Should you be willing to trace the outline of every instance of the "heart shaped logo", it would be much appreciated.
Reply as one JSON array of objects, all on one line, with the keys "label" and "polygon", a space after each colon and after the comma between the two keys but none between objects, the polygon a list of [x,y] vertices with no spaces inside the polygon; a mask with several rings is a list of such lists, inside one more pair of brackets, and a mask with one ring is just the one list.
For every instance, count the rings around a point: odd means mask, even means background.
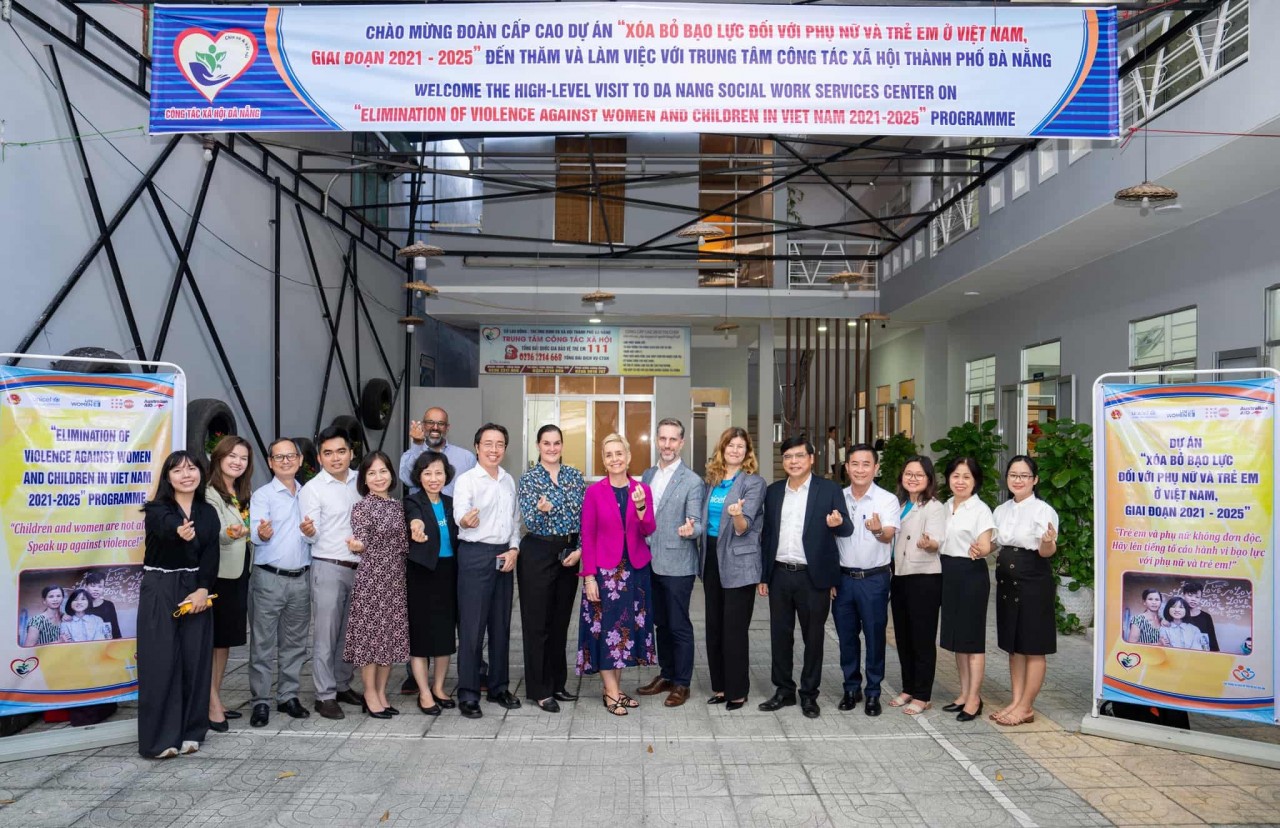
[{"label": "heart shaped logo", "polygon": [[486,341],[492,342],[499,338],[501,334],[501,330],[499,327],[489,326],[481,329],[481,334]]},{"label": "heart shaped logo", "polygon": [[1132,669],[1141,663],[1141,655],[1137,653],[1117,652],[1117,660],[1121,666],[1128,670]]},{"label": "heart shaped logo", "polygon": [[1240,681],[1245,681],[1252,680],[1256,675],[1255,671],[1243,665],[1238,665],[1233,671],[1233,676]]},{"label": "heart shaped logo", "polygon": [[258,52],[258,46],[255,38],[250,32],[240,29],[232,29],[221,32],[215,36],[202,29],[192,28],[179,33],[174,42],[174,57],[177,65],[184,76],[210,103],[220,91],[247,71],[256,59]]},{"label": "heart shaped logo", "polygon": [[39,659],[34,656],[23,659],[14,659],[10,665],[12,671],[19,677],[23,677],[35,671],[39,665]]}]

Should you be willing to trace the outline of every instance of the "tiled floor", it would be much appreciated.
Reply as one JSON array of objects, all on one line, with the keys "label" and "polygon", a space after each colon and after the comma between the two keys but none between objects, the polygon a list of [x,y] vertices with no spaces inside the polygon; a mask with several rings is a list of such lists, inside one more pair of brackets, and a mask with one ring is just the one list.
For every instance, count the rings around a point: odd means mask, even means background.
[{"label": "tiled floor", "polygon": [[[761,599],[752,629],[752,699],[748,707],[733,713],[703,703],[710,690],[700,650],[692,700],[677,710],[649,701],[625,718],[610,717],[598,702],[599,680],[570,681],[583,698],[555,716],[528,705],[511,713],[486,703],[481,721],[465,720],[454,711],[436,718],[421,717],[405,697],[401,716],[388,721],[371,720],[349,706],[344,721],[292,720],[278,713],[264,729],[248,728],[247,652],[234,650],[224,696],[246,714],[228,734],[211,734],[199,754],[161,762],[140,758],[130,745],[0,765],[0,826],[45,826],[439,826],[775,826],[1058,826],[1224,824],[1280,825],[1280,771],[1080,735],[1077,725],[1089,706],[1091,645],[1084,637],[1061,639],[1033,725],[1001,729],[984,720],[963,724],[937,709],[914,719],[887,707],[880,718],[836,711],[840,682],[834,633],[829,629],[821,718],[808,721],[795,706],[769,715],[754,706],[769,695],[768,608]],[[992,651],[984,694],[989,708],[1008,700],[1008,683],[1002,654]],[[1197,717],[1192,726],[1251,738],[1280,739],[1272,728]],[[956,685],[954,662],[942,653],[935,698],[947,702]],[[896,692],[897,660],[890,648],[886,699]],[[627,672],[624,685],[633,688],[654,674],[649,668]],[[521,677],[518,631],[511,659],[514,677]]]}]

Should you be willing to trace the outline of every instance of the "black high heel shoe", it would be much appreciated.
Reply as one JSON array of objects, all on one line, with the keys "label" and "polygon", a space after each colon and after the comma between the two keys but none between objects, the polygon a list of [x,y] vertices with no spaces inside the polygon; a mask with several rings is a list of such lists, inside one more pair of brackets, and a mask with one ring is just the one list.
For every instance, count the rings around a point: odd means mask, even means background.
[{"label": "black high heel shoe", "polygon": [[430,716],[438,716],[441,714],[442,704],[438,702],[429,707],[423,706],[419,699],[418,704],[418,708],[422,714]]},{"label": "black high heel shoe", "polygon": [[735,711],[743,707],[746,703],[747,699],[745,697],[743,700],[737,701],[729,701],[725,703],[725,707],[726,711]]},{"label": "black high heel shoe", "polygon": [[955,713],[963,710],[964,705],[954,702],[940,707],[945,712]]},{"label": "black high heel shoe", "polygon": [[956,717],[958,721],[963,722],[971,721],[977,718],[982,714],[983,708],[983,701],[980,699],[978,708],[974,713],[970,714],[962,708]]},{"label": "black high heel shoe", "polygon": [[215,722],[211,720],[209,722],[209,729],[215,732],[222,733],[228,732],[230,727],[228,721],[224,720],[220,722]]},{"label": "black high heel shoe", "polygon": [[710,697],[707,701],[707,705],[717,705],[726,703],[726,697],[722,694],[717,694]]},{"label": "black high heel shoe", "polygon": [[391,715],[395,716],[400,714],[399,710],[393,706],[388,705],[386,709]]},{"label": "black high heel shoe", "polygon": [[366,702],[362,701],[361,704],[362,711],[372,718],[385,720],[392,718],[392,714],[389,709],[375,712],[370,710]]}]

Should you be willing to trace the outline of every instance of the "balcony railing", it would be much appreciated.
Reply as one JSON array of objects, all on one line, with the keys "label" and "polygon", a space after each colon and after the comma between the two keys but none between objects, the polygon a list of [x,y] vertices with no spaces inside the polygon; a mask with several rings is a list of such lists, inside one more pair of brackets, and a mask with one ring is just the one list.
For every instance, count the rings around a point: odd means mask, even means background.
[{"label": "balcony railing", "polygon": [[[1248,59],[1249,0],[1225,0],[1204,19],[1158,49],[1152,50],[1140,64],[1122,78],[1120,84],[1120,116],[1122,132],[1142,124],[1174,106]],[[1121,49],[1121,63],[1143,54],[1148,44],[1165,33],[1189,12],[1167,12],[1147,23]]]},{"label": "balcony railing", "polygon": [[[872,292],[878,290],[877,262],[856,257],[875,254],[875,243],[846,240],[802,239],[788,241],[788,257],[787,268],[789,289],[846,290],[846,285],[830,283],[829,278],[839,273],[848,272],[858,274],[859,279],[847,285],[847,291]],[[851,256],[855,258],[826,258]]]},{"label": "balcony railing", "polygon": [[[979,188],[975,188],[944,210],[930,222],[930,238],[931,254],[935,255],[948,245],[977,228],[979,221],[979,203],[978,196]],[[936,209],[937,205],[947,202],[969,182],[961,182],[951,187],[940,200],[931,205],[929,209]]]}]

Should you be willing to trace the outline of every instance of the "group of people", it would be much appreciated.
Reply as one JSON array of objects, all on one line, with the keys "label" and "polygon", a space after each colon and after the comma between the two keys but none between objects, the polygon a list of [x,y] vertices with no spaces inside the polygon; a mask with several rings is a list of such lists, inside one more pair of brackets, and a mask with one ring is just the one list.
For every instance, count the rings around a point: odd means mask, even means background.
[{"label": "group of people", "polygon": [[51,584],[41,588],[40,610],[28,617],[21,638],[21,645],[28,648],[52,644],[110,640],[122,637],[117,611],[113,602],[105,598],[105,576],[96,570],[84,573],[76,586],[69,588]]},{"label": "group of people", "polygon": [[[392,668],[408,661],[406,686],[426,716],[456,707],[467,718],[481,718],[481,699],[511,710],[523,704],[510,690],[509,641],[515,584],[519,583],[526,699],[549,714],[578,697],[569,691],[566,655],[570,622],[577,615],[576,675],[601,674],[603,707],[619,717],[640,705],[622,686],[621,670],[657,663],[660,673],[634,692],[675,708],[689,700],[695,648],[689,601],[700,577],[706,604],[705,645],[714,705],[742,709],[750,691],[748,630],[758,595],[769,599],[773,693],[758,709],[770,712],[799,703],[805,717],[817,717],[826,619],[834,613],[844,683],[840,708],[880,715],[888,608],[892,603],[904,689],[889,705],[917,715],[930,707],[940,619],[942,647],[955,652],[962,691],[946,708],[964,722],[981,715],[989,554],[1001,547],[997,584],[998,644],[1009,653],[1014,699],[991,718],[1009,726],[1032,720],[1047,653],[1054,652],[1054,582],[1047,563],[1055,548],[1057,515],[1034,495],[1037,468],[1030,457],[1013,458],[1006,477],[1011,499],[993,513],[976,497],[983,471],[972,458],[958,458],[945,469],[952,500],[941,504],[931,461],[915,456],[905,466],[893,493],[875,485],[879,456],[869,444],[854,445],[845,455],[846,488],[815,473],[815,446],[800,436],[779,447],[787,478],[766,486],[749,433],[733,426],[721,435],[701,478],[681,461],[686,431],[678,419],[663,419],[656,428],[658,463],[634,480],[627,438],[609,433],[599,444],[605,476],[593,485],[562,459],[564,437],[557,425],[544,425],[537,433],[538,460],[516,480],[501,467],[510,438],[504,426],[489,422],[476,430],[473,453],[447,442],[448,413],[433,407],[409,430],[413,445],[396,466],[381,450],[368,453],[354,470],[349,436],[333,427],[316,436],[321,471],[304,486],[295,480],[302,456],[293,440],[279,438],[268,449],[272,481],[250,492],[253,458],[246,441],[224,436],[208,460],[182,450],[167,457],[155,496],[146,506],[145,563],[139,610],[140,754],[160,758],[197,751],[208,730],[224,731],[239,713],[225,708],[219,695],[228,649],[250,640],[251,726],[269,722],[273,678],[277,710],[299,719],[311,714],[299,701],[300,674],[310,633],[316,713],[342,719],[344,703],[380,719],[400,714],[386,696]],[[798,684],[794,672],[794,632],[798,621],[804,648]],[[457,653],[456,700],[443,686],[450,659]],[[359,666],[362,692],[351,687]]]},{"label": "group of people", "polygon": [[1133,616],[1127,627],[1125,638],[1129,643],[1158,645],[1168,647],[1216,652],[1220,651],[1214,621],[1211,615],[1202,609],[1203,585],[1195,580],[1183,585],[1179,594],[1165,596],[1159,589],[1151,588],[1144,589],[1141,594],[1143,609]]}]

